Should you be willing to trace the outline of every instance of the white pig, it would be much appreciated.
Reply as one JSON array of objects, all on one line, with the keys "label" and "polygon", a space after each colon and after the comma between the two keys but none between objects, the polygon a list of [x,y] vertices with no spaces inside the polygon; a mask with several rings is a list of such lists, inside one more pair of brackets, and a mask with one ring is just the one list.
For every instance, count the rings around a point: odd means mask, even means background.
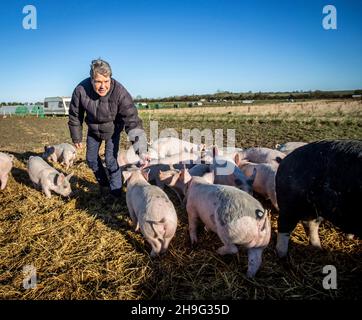
[{"label": "white pig", "polygon": [[76,158],[76,148],[72,145],[68,143],[61,143],[61,144],[49,146],[45,146],[44,148],[44,152],[42,156],[46,160],[55,162],[59,162],[63,165],[65,165],[68,171],[69,167],[73,165],[74,161]]},{"label": "white pig", "polygon": [[136,232],[139,228],[152,248],[151,255],[153,257],[166,251],[172,238],[175,234],[177,226],[177,217],[175,209],[172,203],[167,196],[165,192],[158,187],[149,184],[147,180],[148,179],[147,172],[137,167],[133,167],[123,171],[122,173],[127,186],[126,200],[131,219],[136,226]]},{"label": "white pig", "polygon": [[187,169],[181,171],[177,178],[185,185],[186,199],[186,209],[188,214],[190,238],[192,244],[198,241],[196,232],[198,217],[205,224],[206,228],[215,232],[223,243],[223,246],[218,249],[217,253],[221,255],[238,253],[238,249],[236,245],[240,245],[248,249],[248,266],[247,277],[254,277],[260,266],[262,261],[262,253],[264,249],[270,241],[271,229],[269,218],[262,206],[257,200],[245,192],[234,187],[230,186],[218,185],[212,184],[213,180],[213,172],[207,173],[202,177],[191,177]]},{"label": "white pig", "polygon": [[286,155],[280,151],[268,148],[260,147],[254,147],[246,149],[238,154],[242,159],[246,159],[251,162],[256,163],[268,163],[272,165],[278,166],[280,162]]},{"label": "white pig", "polygon": [[4,190],[7,184],[9,172],[11,171],[13,165],[13,161],[14,157],[15,156],[1,152],[0,153],[0,182],[1,190]]},{"label": "white pig", "polygon": [[69,181],[73,174],[72,173],[65,177],[64,174],[60,173],[43,160],[41,157],[35,156],[31,156],[28,161],[28,173],[31,180],[36,187],[41,187],[43,191],[48,198],[51,198],[51,191],[52,191],[63,196],[68,196],[72,193],[71,186]]},{"label": "white pig", "polygon": [[186,141],[173,137],[166,137],[164,138],[160,138],[156,140],[150,144],[150,149],[154,150],[158,154],[158,158],[163,158],[184,152],[189,152],[200,153],[206,146],[202,144],[197,144]]}]

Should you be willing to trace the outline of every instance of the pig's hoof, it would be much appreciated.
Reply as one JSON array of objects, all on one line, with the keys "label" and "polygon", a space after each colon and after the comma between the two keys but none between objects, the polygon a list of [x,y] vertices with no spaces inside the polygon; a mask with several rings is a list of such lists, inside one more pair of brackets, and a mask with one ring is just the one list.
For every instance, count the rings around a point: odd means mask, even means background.
[{"label": "pig's hoof", "polygon": [[190,237],[191,245],[191,246],[195,246],[193,245],[197,244],[198,240],[196,236],[192,236]]},{"label": "pig's hoof", "polygon": [[232,254],[236,254],[238,251],[237,247],[235,246],[223,246],[217,249],[217,253],[220,255]]},{"label": "pig's hoof", "polygon": [[252,271],[250,271],[248,270],[246,274],[247,278],[252,279],[255,277],[256,272]]},{"label": "pig's hoof", "polygon": [[321,244],[319,240],[310,240],[310,242],[311,246],[312,246],[317,249],[322,250],[322,248]]},{"label": "pig's hoof", "polygon": [[277,249],[276,250],[276,254],[280,260],[286,260],[287,258],[287,251],[281,251]]},{"label": "pig's hoof", "polygon": [[151,258],[159,258],[161,254],[161,250],[159,249],[156,250],[152,249],[150,254]]}]

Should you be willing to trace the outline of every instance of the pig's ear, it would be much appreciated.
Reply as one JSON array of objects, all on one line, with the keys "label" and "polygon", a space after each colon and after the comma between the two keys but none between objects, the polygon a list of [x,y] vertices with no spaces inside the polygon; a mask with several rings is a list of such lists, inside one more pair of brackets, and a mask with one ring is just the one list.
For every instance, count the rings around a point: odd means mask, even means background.
[{"label": "pig's ear", "polygon": [[167,177],[167,175],[165,174],[166,173],[160,170],[159,173],[159,179],[162,181],[166,179]]},{"label": "pig's ear", "polygon": [[70,174],[66,176],[66,180],[68,180],[68,182],[69,182],[71,178],[74,174],[74,172],[71,172]]},{"label": "pig's ear", "polygon": [[175,186],[175,185],[178,180],[180,176],[180,173],[176,173],[172,176],[171,183],[170,181],[169,186]]},{"label": "pig's ear", "polygon": [[239,154],[237,153],[235,153],[233,159],[234,157],[234,160],[235,164],[239,167],[241,163],[241,158]]},{"label": "pig's ear", "polygon": [[124,183],[129,179],[132,173],[128,171],[122,171],[122,174],[124,179]]},{"label": "pig's ear", "polygon": [[247,178],[247,183],[251,186],[253,185],[256,175],[257,171],[256,167],[255,169],[254,167],[252,175],[248,177]]},{"label": "pig's ear", "polygon": [[170,172],[170,170],[164,171],[160,170],[159,169],[158,176],[162,182],[163,181],[166,180],[166,179],[171,177]]},{"label": "pig's ear", "polygon": [[181,169],[180,177],[182,180],[182,182],[186,184],[187,183],[192,179],[190,178],[192,178],[187,169],[183,169],[182,171]]},{"label": "pig's ear", "polygon": [[62,174],[56,174],[54,181],[54,183],[56,186],[60,186],[64,182],[65,178],[64,174],[60,173]]},{"label": "pig's ear", "polygon": [[150,169],[146,169],[148,170],[141,170],[141,172],[143,176],[146,180],[147,181],[149,181],[149,177]]},{"label": "pig's ear", "polygon": [[241,156],[237,151],[234,156],[234,161],[235,163],[239,168],[249,163],[250,163],[249,160],[244,158],[244,160]]}]

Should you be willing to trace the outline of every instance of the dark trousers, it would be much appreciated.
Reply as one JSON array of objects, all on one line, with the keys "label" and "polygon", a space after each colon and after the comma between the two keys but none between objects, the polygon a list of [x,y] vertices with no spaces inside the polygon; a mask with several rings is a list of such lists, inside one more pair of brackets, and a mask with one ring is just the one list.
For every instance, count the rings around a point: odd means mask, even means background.
[{"label": "dark trousers", "polygon": [[121,171],[118,164],[117,160],[117,156],[119,148],[120,135],[121,131],[116,128],[114,133],[111,138],[105,141],[105,160],[106,166],[109,176],[109,181],[99,155],[99,150],[103,140],[96,137],[88,132],[87,138],[87,142],[86,159],[88,166],[91,168],[95,175],[95,177],[101,187],[109,186],[112,194],[118,197],[121,193],[122,187],[122,180]]}]

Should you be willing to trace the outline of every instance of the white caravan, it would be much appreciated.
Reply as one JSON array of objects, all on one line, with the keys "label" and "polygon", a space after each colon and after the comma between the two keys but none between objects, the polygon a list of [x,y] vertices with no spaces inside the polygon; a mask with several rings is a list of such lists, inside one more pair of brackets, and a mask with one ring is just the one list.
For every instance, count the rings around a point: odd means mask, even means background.
[{"label": "white caravan", "polygon": [[47,115],[68,115],[69,113],[69,107],[71,99],[70,97],[48,97],[44,99],[44,113]]}]

